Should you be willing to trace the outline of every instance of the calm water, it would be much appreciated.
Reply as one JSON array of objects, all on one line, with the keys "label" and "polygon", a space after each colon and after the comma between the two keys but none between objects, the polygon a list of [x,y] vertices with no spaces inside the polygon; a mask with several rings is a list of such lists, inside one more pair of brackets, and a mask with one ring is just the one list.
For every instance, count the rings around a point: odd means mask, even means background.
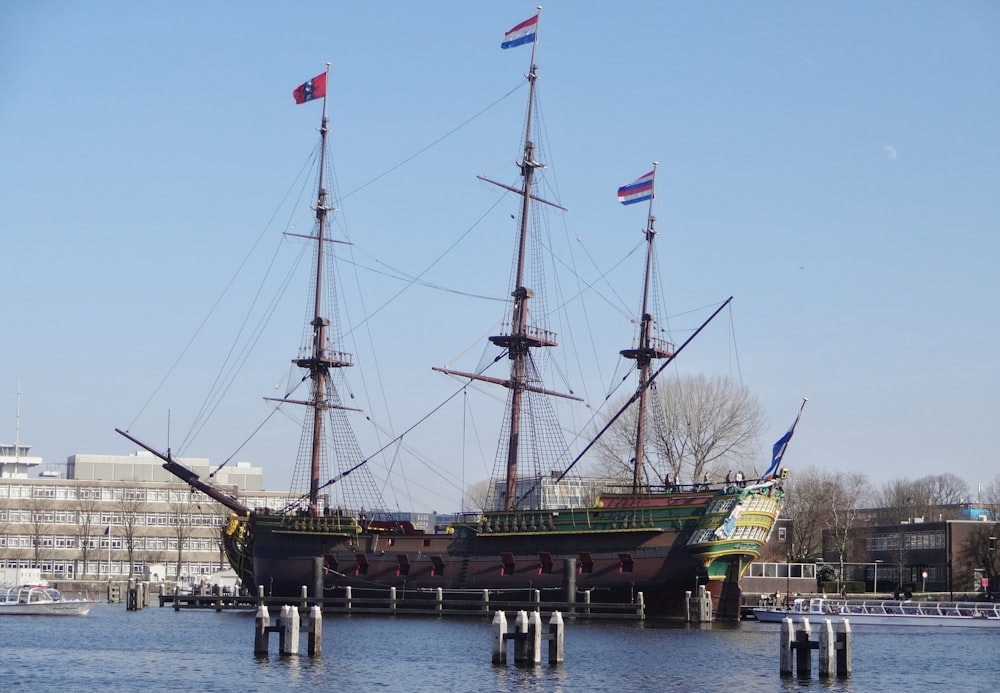
[{"label": "calm water", "polygon": [[277,655],[277,634],[272,635],[270,657],[253,656],[253,618],[251,614],[175,611],[152,606],[140,612],[127,612],[123,605],[100,605],[83,618],[0,617],[0,679],[5,689],[40,691],[101,690],[277,691],[289,688],[360,691],[430,691],[452,693],[491,691],[648,691],[656,690],[825,691],[994,691],[998,689],[1000,630],[959,632],[865,631],[854,633],[854,676],[847,681],[783,680],[778,675],[778,626],[752,623],[687,629],[661,625],[567,623],[564,666],[528,668],[492,665],[489,622],[405,618],[328,616],[324,622],[323,657]]}]

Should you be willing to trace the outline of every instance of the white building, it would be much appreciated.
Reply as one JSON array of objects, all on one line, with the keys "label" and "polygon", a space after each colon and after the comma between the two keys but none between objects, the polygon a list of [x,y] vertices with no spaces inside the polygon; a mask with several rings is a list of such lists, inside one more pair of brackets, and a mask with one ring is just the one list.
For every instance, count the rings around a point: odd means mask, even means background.
[{"label": "white building", "polygon": [[[127,579],[131,557],[132,575],[143,576],[148,566],[156,565],[168,580],[200,578],[229,567],[221,548],[221,530],[229,510],[167,473],[156,456],[143,452],[130,455],[102,455],[76,454],[67,459],[67,478],[28,477],[29,469],[42,463],[42,459],[26,457],[27,447],[0,446],[7,455],[0,459],[0,567],[14,569],[39,568],[44,578]],[[263,491],[263,470],[246,462],[218,471],[210,481],[249,507],[282,506],[289,494]],[[208,480],[211,469],[208,459],[198,458],[177,460]]]}]

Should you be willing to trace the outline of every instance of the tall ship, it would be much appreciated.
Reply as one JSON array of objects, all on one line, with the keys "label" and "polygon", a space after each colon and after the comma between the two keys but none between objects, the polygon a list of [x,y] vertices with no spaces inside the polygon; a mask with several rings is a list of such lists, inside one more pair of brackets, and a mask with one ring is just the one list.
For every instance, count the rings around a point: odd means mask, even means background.
[{"label": "tall ship", "polygon": [[[306,239],[313,247],[310,311],[303,351],[294,360],[310,390],[307,398],[282,397],[281,404],[306,408],[298,458],[307,471],[303,495],[282,508],[251,508],[191,472],[166,452],[158,451],[124,431],[118,432],[162,458],[166,469],[231,510],[222,533],[226,556],[246,586],[260,586],[268,595],[299,596],[304,585],[312,596],[333,597],[339,588],[481,590],[552,590],[560,595],[588,590],[594,602],[633,602],[642,591],[648,614],[675,615],[685,609],[685,594],[705,585],[719,617],[738,616],[739,579],[768,539],[783,502],[778,452],[763,479],[679,484],[648,474],[646,402],[654,379],[729,302],[724,303],[679,347],[654,335],[655,319],[648,304],[654,245],[653,187],[656,169],[618,191],[622,203],[648,202],[643,293],[635,344],[620,353],[633,364],[639,380],[633,394],[598,436],[628,409],[634,426],[631,481],[552,501],[545,489],[571,483],[568,474],[593,443],[572,460],[564,443],[545,440],[549,432],[559,433],[549,404],[552,397],[576,398],[546,387],[540,374],[545,352],[557,347],[557,335],[542,324],[544,305],[528,278],[540,245],[531,232],[535,205],[552,205],[537,193],[535,174],[542,167],[532,133],[537,73],[535,61],[539,14],[507,31],[502,48],[531,45],[531,58],[519,185],[495,184],[518,197],[517,239],[504,330],[488,339],[505,355],[510,371],[504,378],[446,368],[435,369],[467,383],[486,383],[507,389],[506,407],[497,454],[497,470],[483,508],[444,527],[421,531],[386,510],[350,425],[351,409],[345,406],[336,385],[337,373],[352,366],[352,356],[343,350],[327,287],[334,269],[329,257],[331,200],[324,179],[328,135],[325,73],[294,90],[297,103],[323,98],[314,230]],[[331,502],[329,490],[335,486],[343,503]],[[553,467],[538,467],[549,450]],[[361,491],[344,492],[353,483]]]}]

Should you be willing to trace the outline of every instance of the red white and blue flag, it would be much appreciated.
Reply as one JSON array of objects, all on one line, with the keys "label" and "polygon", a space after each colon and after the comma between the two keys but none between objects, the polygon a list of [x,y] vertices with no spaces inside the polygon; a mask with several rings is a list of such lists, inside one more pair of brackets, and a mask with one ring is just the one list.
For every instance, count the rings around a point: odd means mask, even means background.
[{"label": "red white and blue flag", "polygon": [[295,88],[292,93],[296,104],[301,104],[319,98],[326,97],[326,91],[327,75],[325,72],[321,74]]},{"label": "red white and blue flag", "polygon": [[621,186],[618,190],[618,200],[624,205],[632,204],[651,199],[653,195],[654,170],[649,172],[630,184]]},{"label": "red white and blue flag", "polygon": [[501,47],[503,49],[511,48],[535,41],[538,17],[537,14],[531,18],[522,22],[506,32]]}]

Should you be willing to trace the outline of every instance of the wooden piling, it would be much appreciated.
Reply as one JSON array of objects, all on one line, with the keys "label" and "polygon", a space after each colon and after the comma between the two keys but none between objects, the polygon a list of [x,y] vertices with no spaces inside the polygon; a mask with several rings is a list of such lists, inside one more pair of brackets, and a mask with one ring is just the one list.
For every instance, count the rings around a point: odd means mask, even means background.
[{"label": "wooden piling", "polygon": [[517,612],[514,627],[515,632],[514,645],[514,663],[518,664],[526,662],[528,658],[527,654],[528,646],[528,622],[527,611],[523,610]]},{"label": "wooden piling", "polygon": [[575,557],[563,559],[563,593],[564,591],[563,601],[572,603],[576,601],[576,582],[577,566]]},{"label": "wooden piling", "polygon": [[493,664],[506,664],[507,658],[505,639],[507,635],[507,622],[505,613],[502,611],[497,611],[492,622],[492,660]]},{"label": "wooden piling", "polygon": [[267,605],[261,604],[258,608],[255,619],[255,634],[254,655],[264,655],[268,654],[268,645],[270,629],[270,619]]},{"label": "wooden piling", "polygon": [[781,623],[779,646],[779,671],[781,676],[791,676],[793,672],[793,662],[792,658],[794,635],[793,622],[791,618],[784,618]]},{"label": "wooden piling", "polygon": [[536,610],[531,612],[528,616],[526,644],[526,658],[524,663],[536,665],[541,663],[541,645],[543,632],[540,612]]},{"label": "wooden piling", "polygon": [[834,657],[836,641],[834,635],[832,623],[830,619],[825,619],[819,627],[818,668],[818,675],[822,678],[827,678],[833,675],[835,657]]},{"label": "wooden piling", "polygon": [[562,664],[564,661],[564,624],[562,615],[558,610],[551,615],[549,622],[549,655],[548,660],[550,665]]},{"label": "wooden piling", "polygon": [[781,624],[779,644],[779,674],[784,677],[791,676],[793,672],[793,653],[794,651],[795,671],[799,678],[809,678],[811,674],[811,650],[818,650],[818,673],[821,678],[828,678],[832,676],[835,668],[837,676],[843,678],[851,675],[851,630],[849,621],[844,620],[839,623],[835,634],[831,619],[825,619],[819,627],[819,636],[818,641],[811,640],[811,628],[808,618],[803,618],[800,624],[794,624],[791,618],[785,618]]},{"label": "wooden piling", "polygon": [[810,649],[811,631],[811,627],[808,618],[803,618],[801,623],[795,634],[796,660],[796,671],[799,677],[808,678],[811,674],[811,653]]},{"label": "wooden piling", "polygon": [[284,605],[281,610],[279,638],[279,651],[281,655],[298,654],[299,652],[300,619],[298,609],[290,605]]},{"label": "wooden piling", "polygon": [[838,677],[849,677],[852,672],[852,633],[850,624],[848,620],[844,619],[838,624],[837,635],[836,664],[836,669]]},{"label": "wooden piling", "polygon": [[322,651],[322,613],[321,608],[317,605],[313,605],[309,611],[309,624],[307,644],[307,651],[310,656],[320,656]]},{"label": "wooden piling", "polygon": [[512,632],[507,633],[507,621],[505,612],[498,610],[495,614],[491,627],[492,635],[492,660],[494,664],[503,664],[507,662],[506,646],[508,641],[513,641],[514,653],[514,663],[520,665],[538,665],[541,661],[541,644],[543,640],[548,641],[548,660],[550,665],[561,665],[564,661],[564,625],[562,613],[556,611],[551,615],[547,630],[543,630],[540,611],[518,611]]}]

